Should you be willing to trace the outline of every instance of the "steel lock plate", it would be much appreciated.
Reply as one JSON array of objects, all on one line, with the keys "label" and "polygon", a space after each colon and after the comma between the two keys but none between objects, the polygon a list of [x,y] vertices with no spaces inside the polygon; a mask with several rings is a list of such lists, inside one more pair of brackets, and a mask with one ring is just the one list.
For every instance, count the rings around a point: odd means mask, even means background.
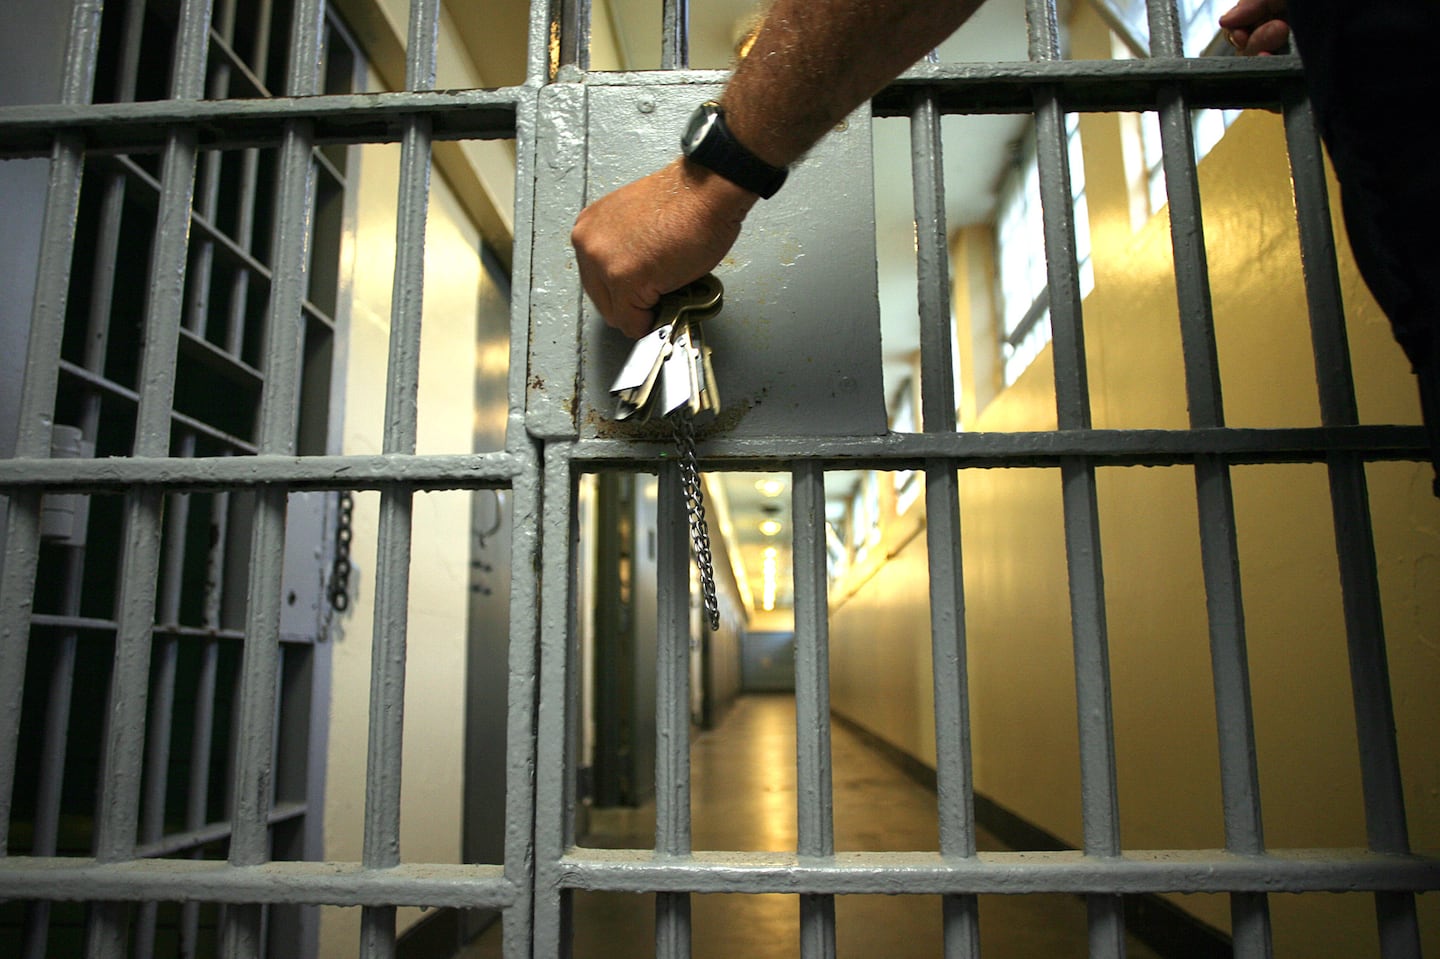
[{"label": "steel lock plate", "polygon": [[[877,284],[870,118],[867,104],[795,166],[783,190],[751,211],[738,243],[714,271],[725,285],[724,309],[705,328],[725,402],[716,421],[702,427],[701,436],[878,435],[886,431]],[[696,105],[721,93],[719,84],[591,85],[588,90],[586,203],[662,166],[679,154],[679,137]],[[637,425],[615,423],[609,387],[634,343],[606,325],[587,299],[581,337],[581,437],[634,436]]]}]

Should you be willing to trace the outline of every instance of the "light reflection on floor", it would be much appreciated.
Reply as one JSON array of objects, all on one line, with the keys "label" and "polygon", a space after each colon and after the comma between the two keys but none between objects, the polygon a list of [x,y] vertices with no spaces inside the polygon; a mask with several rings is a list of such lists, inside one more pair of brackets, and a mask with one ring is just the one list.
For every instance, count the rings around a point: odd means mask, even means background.
[{"label": "light reflection on floor", "polygon": [[[794,851],[796,839],[795,701],[788,695],[743,696],[718,728],[701,733],[692,743],[692,837],[695,850]],[[937,844],[936,794],[913,781],[843,725],[833,724],[832,737],[836,851],[936,850]],[[798,955],[798,903],[793,895],[692,895],[692,948],[694,959],[779,959]],[[980,898],[982,954],[988,959],[1080,959],[1088,955],[1085,905],[1078,898],[1061,895],[987,896]],[[843,896],[836,899],[837,955],[843,959],[932,959],[943,954],[941,902],[936,896]],[[574,894],[575,959],[643,959],[654,954],[653,896],[617,893]],[[653,848],[654,807],[607,811],[592,816],[592,829],[582,845],[604,848]],[[462,959],[500,957],[500,929],[498,923],[464,951]],[[1131,937],[1127,944],[1130,959],[1157,959],[1157,954]],[[1003,849],[983,831],[979,838],[982,849]]]}]

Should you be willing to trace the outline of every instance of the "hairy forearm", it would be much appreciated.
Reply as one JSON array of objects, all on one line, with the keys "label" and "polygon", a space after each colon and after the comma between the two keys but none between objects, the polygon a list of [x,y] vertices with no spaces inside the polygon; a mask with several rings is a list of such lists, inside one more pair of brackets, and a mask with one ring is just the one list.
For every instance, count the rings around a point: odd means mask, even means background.
[{"label": "hairy forearm", "polygon": [[[737,68],[721,97],[731,134],[749,151],[778,168],[794,162],[845,117],[962,24],[984,0],[774,0],[754,46]],[[688,157],[678,157],[663,168],[598,199],[582,211],[571,234],[582,284],[606,322],[633,337],[644,335],[654,322],[653,308],[661,296],[714,269],[731,247],[759,196]]]},{"label": "hairy forearm", "polygon": [[984,0],[774,0],[749,55],[737,66],[722,98],[728,122],[737,139],[764,160],[781,167],[796,160],[848,114],[948,36],[978,8]]}]

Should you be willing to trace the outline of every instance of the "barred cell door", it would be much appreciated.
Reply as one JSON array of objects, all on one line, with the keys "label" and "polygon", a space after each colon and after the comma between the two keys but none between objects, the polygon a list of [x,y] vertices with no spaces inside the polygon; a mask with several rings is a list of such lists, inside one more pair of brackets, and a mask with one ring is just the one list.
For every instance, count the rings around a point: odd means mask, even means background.
[{"label": "barred cell door", "polygon": [[[7,510],[0,575],[0,895],[26,955],[313,955],[314,905],[359,907],[360,933],[340,954],[395,956],[399,908],[498,911],[507,956],[559,957],[596,948],[573,943],[575,898],[597,890],[654,895],[655,955],[688,956],[705,932],[691,927],[695,896],[780,894],[794,900],[802,957],[846,954],[836,902],[876,894],[935,898],[946,956],[980,956],[989,896],[1076,895],[1086,902],[1090,956],[1124,956],[1128,906],[1163,895],[1220,900],[1235,956],[1273,955],[1279,912],[1332,892],[1374,901],[1363,947],[1385,957],[1420,956],[1440,877],[1424,769],[1435,747],[1388,661],[1372,467],[1425,459],[1419,426],[1361,418],[1324,166],[1297,60],[1188,56],[1182,33],[1204,3],[1094,4],[1114,29],[1141,30],[1142,57],[1068,60],[1056,3],[1028,0],[1024,55],[988,64],[929,58],[901,76],[808,155],[718,270],[728,292],[711,337],[725,408],[697,437],[708,490],[732,476],[781,476],[791,490],[785,544],[795,639],[796,846],[784,851],[692,849],[690,735],[713,686],[692,570],[682,469],[665,429],[614,423],[608,388],[629,344],[604,327],[580,292],[568,232],[585,203],[666,161],[690,109],[722,88],[724,72],[690,69],[686,3],[656,6],[659,70],[592,70],[590,3],[531,3],[524,82],[495,89],[435,90],[436,65],[451,13],[437,0],[385,5],[407,12],[403,90],[353,94],[368,33],[350,33],[324,2],[76,3],[37,15],[64,49],[58,99],[0,109],[0,157],[24,158],[47,177],[23,336],[6,329],[15,454],[0,465]],[[510,527],[503,756],[503,855],[491,863],[418,862],[400,855],[401,764],[417,497],[443,490],[499,491]],[[1329,530],[1353,735],[1345,760],[1358,782],[1364,830],[1357,844],[1267,843],[1261,788],[1278,790],[1253,697],[1241,571],[1251,568],[1235,490],[1241,470],[1310,463],[1329,506],[1299,522]],[[1212,845],[1133,843],[1120,827],[1127,737],[1117,735],[1115,638],[1129,630],[1132,590],[1107,589],[1106,563],[1145,509],[1107,484],[1132,475],[1181,477],[1179,514],[1192,538],[1216,812]],[[513,139],[515,171],[508,415],[503,450],[417,454],[416,407],[432,163],[446,143]],[[1286,199],[1317,421],[1243,412],[1244,429],[1227,426],[1220,368],[1247,350],[1217,333],[1193,113],[1252,108],[1278,112],[1292,193]],[[837,845],[829,715],[851,708],[850,624],[909,544],[920,544],[921,731],[891,733],[934,774],[938,827],[934,849],[880,852]],[[653,678],[654,849],[610,850],[584,844],[595,611],[597,560],[586,559],[598,477],[624,477],[656,540],[619,549],[616,564]],[[1169,312],[1176,423],[1113,412],[1126,375],[1115,345],[1138,332],[1101,323],[1106,267],[1081,216],[1102,186],[1076,144],[1090,118],[1158,118],[1158,152],[1138,180],[1168,212],[1130,244]],[[346,306],[337,250],[346,216],[346,144],[400,144],[383,450],[343,454],[329,413]],[[334,530],[351,494],[379,494],[377,548],[363,601],[373,609],[362,854],[334,862],[313,830],[316,726],[329,693],[324,642],[335,606],[348,605]],[[1072,724],[1052,793],[1073,798],[1068,849],[978,850],[977,807],[993,805],[1006,705],[1031,694],[1063,699]],[[1008,117],[1015,144],[985,189],[1034,186],[1036,202],[1011,205],[1040,288],[1006,280],[1001,222],[980,256],[947,223],[947,123]],[[894,254],[877,221],[877,128],[906,129],[913,382],[907,395],[887,367],[886,282],[872,267]],[[1066,689],[980,682],[1033,653],[1022,628],[1046,604],[1059,608]],[[876,527],[875,476],[895,478],[893,500],[923,494],[923,523],[892,550]],[[1056,516],[1055,536],[1019,543],[1006,563],[974,560],[1006,535],[985,520],[1045,507]],[[1025,580],[1034,588],[996,638],[984,623],[985,593]],[[993,404],[1030,388],[1049,400],[1022,426]],[[66,848],[67,789],[93,822]],[[720,635],[744,633],[744,615],[730,598]],[[96,700],[80,727],[70,719],[75,689]],[[1020,491],[1018,506],[996,500],[989,478]],[[1129,300],[1125,320],[1160,311]]]}]

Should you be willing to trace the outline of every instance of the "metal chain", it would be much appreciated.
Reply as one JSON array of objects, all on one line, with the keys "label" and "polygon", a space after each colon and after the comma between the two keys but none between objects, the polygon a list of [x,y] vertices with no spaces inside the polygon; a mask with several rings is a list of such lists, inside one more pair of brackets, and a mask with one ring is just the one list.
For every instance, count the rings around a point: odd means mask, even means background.
[{"label": "metal chain", "polygon": [[701,575],[702,598],[707,619],[712,631],[719,629],[719,615],[713,564],[697,460],[693,419],[688,409],[683,409],[668,417],[672,425],[679,454],[679,461],[692,549]]},{"label": "metal chain", "polygon": [[329,604],[334,612],[343,613],[349,608],[349,581],[352,570],[350,559],[350,549],[352,534],[353,496],[349,490],[340,492],[335,540],[335,551],[328,593]]}]

